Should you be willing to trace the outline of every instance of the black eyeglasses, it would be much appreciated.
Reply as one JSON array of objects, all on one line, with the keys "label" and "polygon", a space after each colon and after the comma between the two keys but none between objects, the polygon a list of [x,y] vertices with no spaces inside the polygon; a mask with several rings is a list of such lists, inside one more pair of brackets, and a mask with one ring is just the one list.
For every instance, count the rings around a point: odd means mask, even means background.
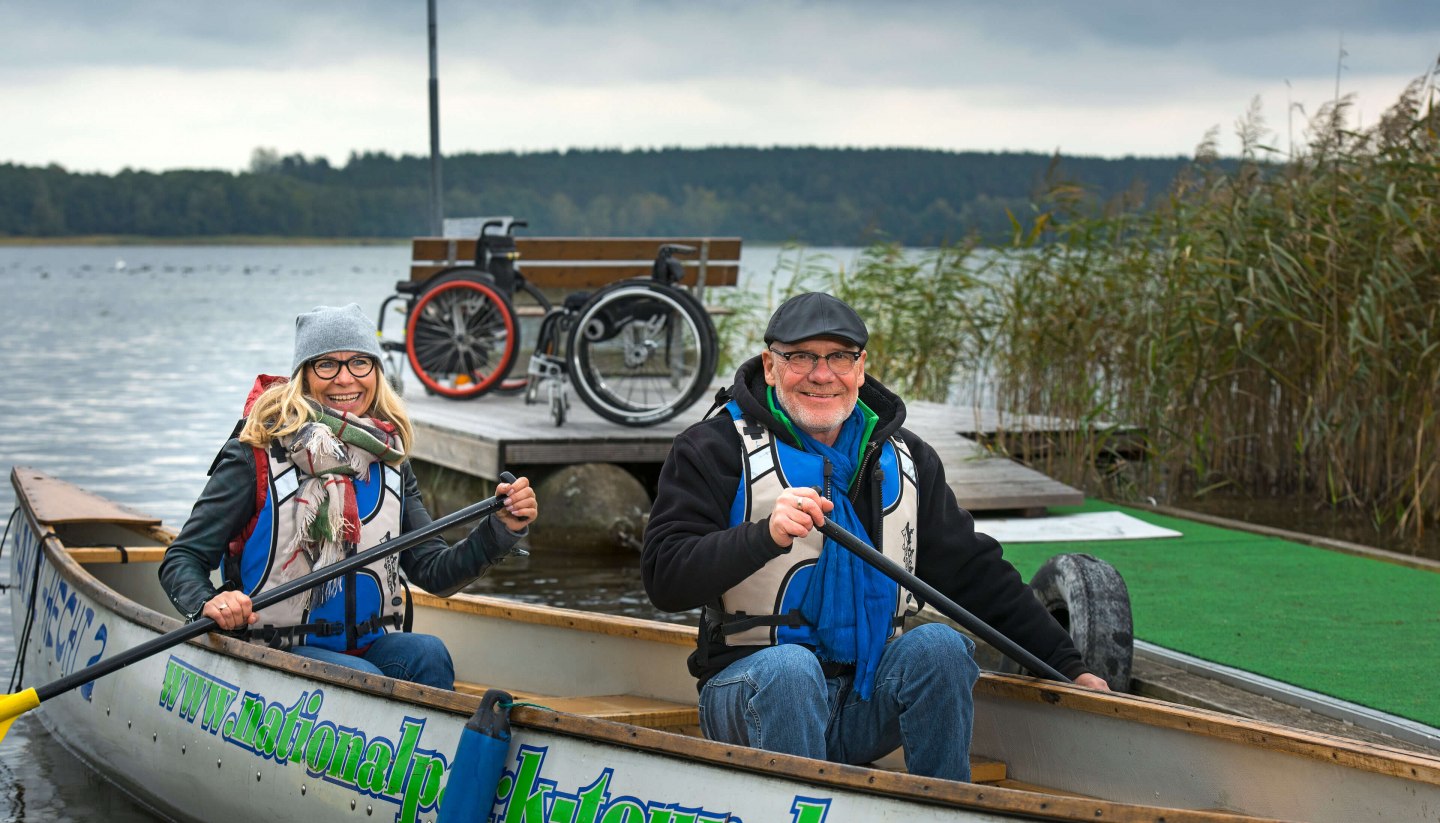
[{"label": "black eyeglasses", "polygon": [[331,358],[323,358],[312,361],[310,365],[315,375],[322,379],[333,379],[338,375],[343,365],[355,378],[362,378],[368,376],[373,370],[376,364],[375,358],[367,355],[359,355],[343,361]]},{"label": "black eyeglasses", "polygon": [[821,359],[825,360],[831,371],[838,375],[844,375],[850,373],[864,352],[858,351],[837,351],[823,356],[804,351],[781,352],[769,347],[770,352],[786,361],[791,372],[796,374],[807,375],[813,372]]}]

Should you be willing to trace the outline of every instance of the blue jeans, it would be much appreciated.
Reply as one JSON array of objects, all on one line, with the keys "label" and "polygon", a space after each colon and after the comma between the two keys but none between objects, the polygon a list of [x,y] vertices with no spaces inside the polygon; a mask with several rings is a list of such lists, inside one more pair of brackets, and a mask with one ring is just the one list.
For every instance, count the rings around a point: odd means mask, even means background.
[{"label": "blue jeans", "polygon": [[708,739],[847,764],[867,764],[903,746],[907,770],[912,774],[964,781],[970,780],[969,750],[973,725],[973,687],[979,675],[971,639],[945,625],[928,624],[906,632],[886,645],[877,670],[875,690],[870,700],[861,702],[852,690],[852,674],[826,678],[817,656],[805,646],[785,645],[766,648],[731,664],[704,684],[699,701],[701,728]]},{"label": "blue jeans", "polygon": [[454,675],[452,658],[441,639],[431,635],[402,632],[390,632],[376,639],[363,655],[352,655],[316,646],[295,646],[288,650],[294,654],[375,674],[381,674],[399,679],[453,691]]}]

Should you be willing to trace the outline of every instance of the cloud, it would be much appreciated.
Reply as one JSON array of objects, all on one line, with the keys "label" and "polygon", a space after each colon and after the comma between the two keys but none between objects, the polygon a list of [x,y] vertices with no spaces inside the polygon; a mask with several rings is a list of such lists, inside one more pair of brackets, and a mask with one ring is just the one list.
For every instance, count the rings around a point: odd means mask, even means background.
[{"label": "cloud", "polygon": [[[1334,95],[1338,60],[1341,93],[1355,92],[1372,118],[1435,60],[1440,19],[1429,3],[1229,2],[1188,5],[1122,0],[1017,3],[896,0],[884,4],[858,0],[688,3],[651,0],[440,3],[438,7],[442,142],[444,151],[734,144],[895,145],[988,150],[1018,149],[1111,155],[1188,153],[1212,124],[1227,128],[1259,93],[1270,117],[1289,131],[1287,105],[1297,101],[1312,111]],[[241,4],[11,0],[0,5],[0,104],[27,128],[8,128],[0,161],[59,162],[75,169],[243,167],[256,145],[342,161],[353,150],[428,152],[426,4],[383,0],[249,0]]]}]

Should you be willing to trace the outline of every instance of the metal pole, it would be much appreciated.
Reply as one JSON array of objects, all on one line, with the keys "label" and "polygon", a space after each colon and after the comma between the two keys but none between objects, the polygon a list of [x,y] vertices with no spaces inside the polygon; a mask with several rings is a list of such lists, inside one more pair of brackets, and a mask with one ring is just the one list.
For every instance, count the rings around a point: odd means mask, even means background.
[{"label": "metal pole", "polygon": [[430,175],[430,197],[431,201],[430,228],[431,236],[440,237],[443,233],[443,217],[441,159],[439,140],[439,116],[437,50],[436,0],[428,0],[429,83]]}]

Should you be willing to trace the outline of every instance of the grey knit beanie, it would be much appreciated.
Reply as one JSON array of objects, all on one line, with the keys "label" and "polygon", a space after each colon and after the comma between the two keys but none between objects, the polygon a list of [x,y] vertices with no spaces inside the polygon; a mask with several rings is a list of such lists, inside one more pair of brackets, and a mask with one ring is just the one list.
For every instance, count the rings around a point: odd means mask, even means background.
[{"label": "grey knit beanie", "polygon": [[378,367],[382,358],[375,324],[355,302],[342,307],[319,306],[297,316],[294,356],[291,373],[297,373],[306,362],[331,352],[351,351],[374,356]]}]

